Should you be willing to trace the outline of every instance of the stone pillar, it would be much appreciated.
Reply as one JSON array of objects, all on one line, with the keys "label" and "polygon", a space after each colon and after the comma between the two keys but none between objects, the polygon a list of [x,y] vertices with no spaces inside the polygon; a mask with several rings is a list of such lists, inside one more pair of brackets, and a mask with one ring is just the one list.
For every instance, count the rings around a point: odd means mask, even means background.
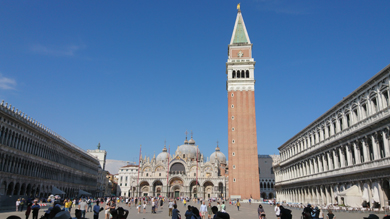
[{"label": "stone pillar", "polygon": [[361,162],[360,155],[360,151],[358,145],[356,141],[354,141],[353,143],[352,141],[352,146],[354,151],[355,157],[355,162],[356,164],[360,164]]},{"label": "stone pillar", "polygon": [[333,170],[334,169],[333,165],[331,161],[332,158],[331,153],[333,152],[329,151],[326,153],[326,155],[328,160],[328,164],[329,170]]},{"label": "stone pillar", "polygon": [[318,159],[318,164],[319,170],[318,168],[320,174],[321,173],[323,172],[322,157],[321,159],[322,156],[321,155],[317,157]]},{"label": "stone pillar", "polygon": [[323,154],[321,155],[323,166],[323,172],[328,171],[328,162],[326,162],[325,156],[327,155]]},{"label": "stone pillar", "polygon": [[352,166],[353,165],[352,160],[352,149],[350,144],[348,144],[344,147],[346,147],[347,158],[347,162],[348,166]]},{"label": "stone pillar", "polygon": [[332,149],[332,153],[334,164],[334,169],[336,169],[340,168],[338,161],[338,156],[337,149],[333,150]]},{"label": "stone pillar", "polygon": [[380,153],[379,146],[378,142],[377,133],[373,133],[375,134],[371,135],[372,146],[373,148],[374,160],[380,159],[381,158]]},{"label": "stone pillar", "polygon": [[363,152],[364,162],[366,162],[370,161],[369,151],[367,145],[367,140],[365,136],[364,138],[360,139],[362,146]]},{"label": "stone pillar", "polygon": [[340,159],[340,165],[341,167],[345,167],[345,163],[344,150],[343,151],[341,146],[339,149],[338,147]]},{"label": "stone pillar", "polygon": [[384,194],[382,187],[383,180],[381,179],[382,180],[378,180],[378,189],[380,201],[381,208],[382,207],[386,206],[385,199],[384,201],[384,196],[383,192]]},{"label": "stone pillar", "polygon": [[385,157],[389,157],[390,155],[389,140],[389,130],[387,129],[383,130],[382,129],[382,133],[383,141],[384,145]]}]

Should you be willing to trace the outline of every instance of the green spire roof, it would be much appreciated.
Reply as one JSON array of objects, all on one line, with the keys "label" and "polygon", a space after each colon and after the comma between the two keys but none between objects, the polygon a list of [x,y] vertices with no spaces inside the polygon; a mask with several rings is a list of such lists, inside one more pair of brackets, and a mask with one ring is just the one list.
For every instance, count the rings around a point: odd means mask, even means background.
[{"label": "green spire roof", "polygon": [[234,34],[234,38],[233,43],[248,43],[248,40],[245,33],[244,26],[243,22],[242,21],[241,17],[239,17],[235,33]]}]

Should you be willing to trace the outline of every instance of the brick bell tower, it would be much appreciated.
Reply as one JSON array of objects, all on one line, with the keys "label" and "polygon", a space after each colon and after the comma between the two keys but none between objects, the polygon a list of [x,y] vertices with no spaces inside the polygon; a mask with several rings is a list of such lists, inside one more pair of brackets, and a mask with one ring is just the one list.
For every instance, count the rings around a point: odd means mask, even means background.
[{"label": "brick bell tower", "polygon": [[260,191],[258,167],[258,154],[257,145],[256,122],[254,88],[255,83],[254,72],[255,61],[252,57],[252,46],[244,22],[240,9],[240,5],[237,6],[238,11],[231,40],[228,46],[228,59],[226,66],[227,81],[226,86],[228,93],[228,143],[229,193],[231,198],[237,198],[246,199],[251,198],[256,199],[260,199]]}]

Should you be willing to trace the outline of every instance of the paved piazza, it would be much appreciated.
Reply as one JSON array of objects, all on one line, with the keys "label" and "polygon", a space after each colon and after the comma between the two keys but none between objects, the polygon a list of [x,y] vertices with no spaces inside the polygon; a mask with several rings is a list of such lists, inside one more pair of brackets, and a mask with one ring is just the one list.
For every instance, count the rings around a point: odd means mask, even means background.
[{"label": "paved piazza", "polygon": [[[257,218],[257,208],[258,204],[254,204],[250,205],[246,203],[243,203],[240,208],[238,212],[236,207],[231,205],[227,205],[227,210],[230,215],[231,219]],[[128,219],[138,219],[161,218],[169,218],[168,213],[167,202],[166,202],[163,209],[159,208],[156,214],[151,214],[150,211],[151,207],[148,205],[146,214],[137,214],[137,209],[133,205],[131,208],[123,206],[125,205],[123,204],[118,205],[123,208],[130,210],[129,214]],[[356,213],[338,212],[334,212],[334,213],[338,219],[360,219],[364,217],[367,217],[369,213]],[[263,206],[267,215],[267,219],[277,219],[273,211],[274,207],[267,204],[264,204]],[[16,215],[25,219],[24,212],[7,212],[3,213],[0,213],[0,218],[5,219],[11,215]],[[290,208],[293,213],[293,219],[301,219],[301,214],[302,210],[298,210]],[[185,208],[182,203],[178,203],[178,208],[183,219],[184,219]],[[86,219],[93,219],[92,211],[86,214]],[[102,211],[99,216],[99,219],[104,219],[104,211]],[[48,209],[46,208],[42,208],[38,217],[39,219],[43,213],[43,209]],[[379,218],[383,218],[385,214],[377,214]],[[195,204],[199,210],[200,206],[201,205]],[[193,201],[186,204],[192,205]],[[71,217],[75,217],[74,213],[72,213]],[[217,204],[214,201],[212,205]],[[30,219],[32,216],[30,214]]]}]

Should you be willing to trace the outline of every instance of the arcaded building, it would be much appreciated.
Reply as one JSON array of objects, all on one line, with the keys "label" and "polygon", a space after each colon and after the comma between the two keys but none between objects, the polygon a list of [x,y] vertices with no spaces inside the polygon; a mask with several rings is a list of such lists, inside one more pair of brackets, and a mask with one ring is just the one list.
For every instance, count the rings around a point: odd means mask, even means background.
[{"label": "arcaded building", "polygon": [[[97,188],[99,161],[86,152],[17,109],[8,104],[3,101],[0,105],[0,195],[6,195],[8,203],[10,196],[16,198],[25,196],[46,197],[52,193],[54,186],[66,193],[66,196],[73,197],[79,194],[80,190],[88,192],[95,195]],[[0,200],[2,206],[7,205],[4,200]]]},{"label": "arcaded building", "polygon": [[278,148],[280,152],[280,162],[275,163],[274,167],[276,176],[276,196],[278,201],[304,203],[325,204],[336,203],[359,208],[363,202],[376,203],[374,207],[379,205],[383,207],[387,206],[390,195],[389,183],[390,177],[390,154],[389,141],[390,119],[389,97],[390,75],[390,65],[388,65],[326,112]]}]

